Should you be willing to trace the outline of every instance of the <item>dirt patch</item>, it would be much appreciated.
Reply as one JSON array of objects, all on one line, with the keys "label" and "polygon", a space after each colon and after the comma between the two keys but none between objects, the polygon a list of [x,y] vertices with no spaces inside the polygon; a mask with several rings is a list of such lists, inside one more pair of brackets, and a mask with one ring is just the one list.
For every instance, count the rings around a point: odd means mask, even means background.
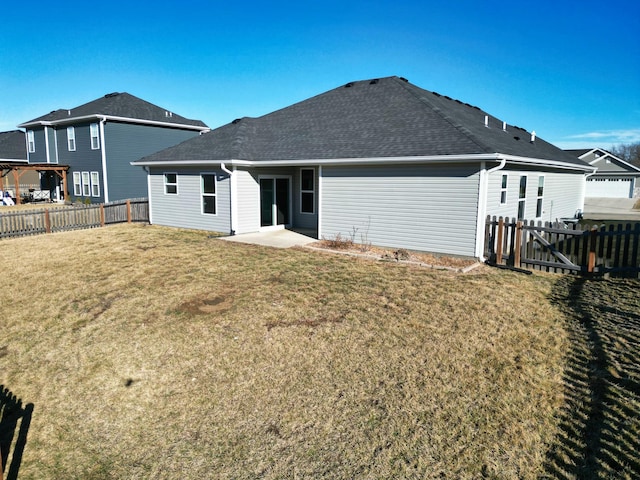
[{"label": "dirt patch", "polygon": [[227,293],[227,294],[220,295],[209,297],[200,297],[192,299],[180,305],[177,310],[190,315],[198,315],[220,313],[228,311],[233,305],[233,296]]},{"label": "dirt patch", "polygon": [[404,249],[387,249],[373,246],[354,243],[348,240],[339,241],[324,239],[310,244],[309,247],[351,254],[384,261],[417,263],[437,268],[445,268],[449,269],[462,270],[472,266],[477,263],[476,259],[446,256],[442,256],[421,252],[417,252]]}]

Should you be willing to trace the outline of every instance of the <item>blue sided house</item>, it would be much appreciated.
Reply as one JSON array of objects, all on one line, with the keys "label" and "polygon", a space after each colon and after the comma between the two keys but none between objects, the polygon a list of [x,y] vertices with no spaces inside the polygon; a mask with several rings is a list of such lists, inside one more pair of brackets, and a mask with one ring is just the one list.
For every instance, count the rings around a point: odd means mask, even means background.
[{"label": "blue sided house", "polygon": [[[127,93],[112,93],[83,105],[70,109],[59,109],[32,120],[22,123],[17,127],[25,129],[28,164],[33,165],[42,165],[41,181],[42,189],[50,190],[52,199],[69,198],[96,203],[147,196],[146,172],[129,165],[132,161],[197,136],[210,129],[202,122],[185,118]],[[47,165],[59,165],[67,167],[65,179],[43,168]]]}]

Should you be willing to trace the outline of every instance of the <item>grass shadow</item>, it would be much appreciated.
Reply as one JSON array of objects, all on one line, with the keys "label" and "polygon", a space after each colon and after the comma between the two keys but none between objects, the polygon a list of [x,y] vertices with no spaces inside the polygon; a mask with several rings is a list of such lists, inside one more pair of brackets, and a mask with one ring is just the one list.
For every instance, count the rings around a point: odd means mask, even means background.
[{"label": "grass shadow", "polygon": [[0,385],[0,443],[1,465],[0,474],[6,472],[5,480],[16,480],[18,477],[18,472],[21,464],[34,406],[31,402],[23,406],[22,401],[18,398],[7,388],[3,385]]},{"label": "grass shadow", "polygon": [[545,465],[547,475],[552,478],[572,479],[621,478],[637,478],[640,474],[640,302],[638,294],[640,282],[634,280],[612,279],[589,279],[581,277],[565,276],[555,284],[550,300],[565,311],[570,344],[564,374],[565,400],[561,413],[559,434],[548,452]]}]

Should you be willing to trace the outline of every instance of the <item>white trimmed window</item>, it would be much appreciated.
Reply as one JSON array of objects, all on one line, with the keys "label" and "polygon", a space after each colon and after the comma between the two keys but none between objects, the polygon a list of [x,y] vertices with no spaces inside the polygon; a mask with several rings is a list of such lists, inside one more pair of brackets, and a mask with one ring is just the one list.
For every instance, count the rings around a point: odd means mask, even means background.
[{"label": "white trimmed window", "polygon": [[91,192],[93,197],[100,197],[100,193],[99,172],[90,172],[91,182]]},{"label": "white trimmed window", "polygon": [[82,174],[82,192],[83,196],[90,196],[91,192],[90,181],[90,176],[89,172],[81,172]]},{"label": "white trimmed window", "polygon": [[217,211],[216,177],[216,174],[201,174],[202,205],[202,213],[207,214],[216,215]]},{"label": "white trimmed window", "polygon": [[28,152],[33,154],[36,150],[35,149],[35,142],[34,131],[30,130],[28,132],[27,130],[28,146]]},{"label": "white trimmed window", "polygon": [[177,173],[164,173],[164,186],[165,194],[176,195],[178,194]]},{"label": "white trimmed window", "polygon": [[73,184],[74,196],[81,196],[82,194],[82,190],[81,173],[79,172],[73,172]]},{"label": "white trimmed window", "polygon": [[527,176],[520,176],[519,193],[518,210],[517,219],[523,219],[525,214],[526,204],[526,196],[527,180]]},{"label": "white trimmed window", "polygon": [[90,126],[91,143],[91,147],[93,150],[101,148],[100,147],[99,131],[98,124],[96,123],[91,123]]},{"label": "white trimmed window", "polygon": [[501,204],[506,204],[507,202],[507,193],[508,179],[508,175],[504,174],[502,176],[501,182],[500,203]]},{"label": "white trimmed window", "polygon": [[540,175],[538,178],[537,200],[536,207],[536,218],[542,217],[543,211],[543,206],[544,184],[544,176]]},{"label": "white trimmed window", "polygon": [[300,213],[311,214],[315,213],[315,169],[301,169],[300,174],[300,184],[301,188],[300,199]]},{"label": "white trimmed window", "polygon": [[76,150],[75,131],[75,127],[71,126],[67,128],[68,152],[69,151],[74,151]]}]

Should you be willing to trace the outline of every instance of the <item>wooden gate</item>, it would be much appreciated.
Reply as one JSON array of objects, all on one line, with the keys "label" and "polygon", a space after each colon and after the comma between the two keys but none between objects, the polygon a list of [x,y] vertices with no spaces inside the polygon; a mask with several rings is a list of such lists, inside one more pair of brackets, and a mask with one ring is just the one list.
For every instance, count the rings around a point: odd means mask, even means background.
[{"label": "wooden gate", "polygon": [[637,277],[640,272],[640,223],[590,227],[577,224],[565,224],[561,222],[552,222],[516,221],[516,219],[488,217],[485,234],[485,256],[490,263],[518,268],[526,268],[561,273],[576,272],[586,274],[612,274],[618,276]]}]

